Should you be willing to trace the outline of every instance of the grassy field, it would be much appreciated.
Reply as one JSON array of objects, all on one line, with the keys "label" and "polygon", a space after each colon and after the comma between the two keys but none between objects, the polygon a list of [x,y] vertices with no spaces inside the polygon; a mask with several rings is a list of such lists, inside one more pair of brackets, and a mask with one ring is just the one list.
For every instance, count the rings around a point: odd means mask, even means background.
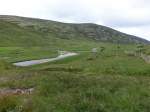
[{"label": "grassy field", "polygon": [[[73,41],[67,44],[61,44],[61,46],[54,47],[50,46],[46,47],[0,47],[0,88],[7,88],[11,89],[18,88],[34,88],[33,93],[29,94],[17,94],[19,95],[10,94],[0,95],[0,112],[66,112],[150,112],[150,65],[140,58],[135,56],[126,54],[125,51],[134,51],[137,47],[133,45],[121,45],[118,49],[118,45],[114,44],[104,43],[99,43],[87,41],[81,41],[80,43]],[[71,57],[63,60],[24,68],[20,67],[16,67],[11,64],[15,62],[34,59],[49,58],[57,56],[57,50],[64,50],[76,52],[80,53],[78,56]],[[96,47],[100,50],[102,46],[106,49],[102,52],[99,51],[95,56],[92,52],[91,54],[91,49]],[[147,50],[150,46],[146,46]]]},{"label": "grassy field", "polygon": [[[150,56],[150,46],[148,45],[141,46],[136,44],[143,43],[149,43],[148,41],[129,35],[124,34],[107,27],[93,24],[68,24],[51,21],[29,18],[25,18],[13,16],[0,16],[0,112],[150,112],[150,63],[148,63],[139,56],[139,54],[144,53]],[[49,63],[27,67],[19,67],[13,66],[13,63],[23,61],[37,59],[52,58],[58,56],[58,51],[69,51],[78,53],[79,55],[71,57],[61,60]],[[94,53],[91,52],[93,48],[97,48],[98,52]]]}]

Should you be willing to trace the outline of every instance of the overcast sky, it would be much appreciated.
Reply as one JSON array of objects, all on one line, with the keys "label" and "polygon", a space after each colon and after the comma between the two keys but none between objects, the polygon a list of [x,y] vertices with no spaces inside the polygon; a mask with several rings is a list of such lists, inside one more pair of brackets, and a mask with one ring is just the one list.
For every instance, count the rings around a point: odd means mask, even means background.
[{"label": "overcast sky", "polygon": [[81,22],[96,23],[102,25],[108,26],[123,32],[131,34],[142,37],[146,39],[150,40],[150,0],[0,0],[0,15],[14,15],[39,18],[54,20],[57,21],[68,22],[83,23]]}]

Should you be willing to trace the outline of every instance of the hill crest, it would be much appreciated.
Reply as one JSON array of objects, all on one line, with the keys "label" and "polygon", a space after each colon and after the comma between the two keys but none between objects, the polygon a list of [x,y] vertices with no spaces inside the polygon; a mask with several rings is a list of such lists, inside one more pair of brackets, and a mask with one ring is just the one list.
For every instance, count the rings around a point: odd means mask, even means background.
[{"label": "hill crest", "polygon": [[[65,23],[48,20],[32,18],[21,17],[15,16],[4,15],[0,15],[0,27],[2,31],[0,33],[0,39],[3,41],[15,40],[21,43],[18,43],[18,45],[21,45],[22,41],[33,41],[33,45],[35,44],[39,45],[42,43],[38,43],[38,39],[44,43],[42,44],[47,44],[49,43],[43,41],[51,41],[51,38],[57,38],[70,40],[68,39],[84,39],[96,41],[101,42],[106,42],[124,44],[138,44],[140,43],[145,44],[149,44],[149,41],[138,37],[123,33],[108,27],[95,24],[91,23],[80,23],[82,24],[74,23]],[[8,33],[12,32],[11,38],[10,38]],[[29,36],[33,37],[31,38],[27,37]],[[20,41],[17,40],[18,38]],[[1,41],[0,44],[1,46]]]}]

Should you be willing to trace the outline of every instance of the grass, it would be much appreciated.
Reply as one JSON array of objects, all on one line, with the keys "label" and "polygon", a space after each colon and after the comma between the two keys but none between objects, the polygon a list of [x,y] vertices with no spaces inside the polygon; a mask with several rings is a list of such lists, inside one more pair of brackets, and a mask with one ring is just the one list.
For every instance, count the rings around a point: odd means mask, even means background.
[{"label": "grass", "polygon": [[[30,111],[40,112],[45,111],[47,112],[52,111],[57,111],[55,112],[63,111],[70,112],[68,111],[78,112],[76,111],[82,112],[86,111],[91,112],[95,111],[96,112],[102,111],[103,112],[115,111],[118,112],[122,111],[123,112],[148,112],[150,107],[149,106],[149,82],[149,78],[145,77],[130,77],[122,76],[114,75],[116,76],[109,75],[105,75],[93,76],[77,74],[62,72],[51,72],[41,71],[43,72],[33,73],[31,74],[36,76],[25,77],[27,78],[11,82],[11,86],[18,87],[18,85],[22,87],[32,85],[36,85],[36,90],[32,96],[22,96],[22,101],[19,105],[18,102],[13,101],[12,104],[16,106],[15,108],[21,106],[22,106],[24,111],[30,109]],[[9,108],[9,104],[7,101],[6,104]],[[12,97],[13,99],[11,100],[17,100]],[[23,101],[25,100],[26,102]]]},{"label": "grass", "polygon": [[[24,94],[16,95],[10,94],[0,95],[0,112],[150,112],[150,64],[147,63],[139,57],[125,53],[125,51],[129,51],[133,52],[137,49],[137,45],[125,44],[121,44],[119,49],[117,44],[97,42],[89,38],[82,37],[83,33],[79,36],[78,32],[73,32],[73,36],[71,33],[65,35],[65,31],[74,31],[69,26],[64,27],[65,24],[55,23],[48,21],[20,18],[17,23],[14,21],[0,21],[0,90],[3,88],[9,88],[11,89],[18,88],[22,89],[27,88],[34,88],[33,94]],[[79,55],[71,57],[61,60],[49,63],[27,67],[17,67],[12,65],[14,62],[37,59],[56,57],[58,50],[70,51],[79,53]],[[95,55],[90,51],[94,48],[98,48],[98,53]],[[149,50],[150,46],[146,44],[146,54],[150,54]],[[100,52],[101,47],[105,48],[104,52]],[[63,28],[65,30],[59,30]]]},{"label": "grass", "polygon": [[[95,43],[89,45],[89,43],[86,43],[77,49],[77,45],[70,47],[68,46],[64,47],[64,50],[80,51],[80,55],[68,58],[60,61],[27,67],[23,68],[17,67],[12,66],[11,62],[32,59],[37,59],[56,56],[58,54],[50,47],[33,47],[29,48],[25,47],[1,47],[0,50],[1,61],[0,62],[0,78],[6,79],[0,82],[0,88],[30,88],[34,87],[35,91],[30,95],[23,95],[15,96],[11,95],[7,96],[1,96],[0,101],[0,111],[3,112],[13,111],[34,112],[47,112],[51,111],[58,112],[120,112],[149,112],[150,108],[150,88],[150,80],[149,76],[150,70],[150,65],[146,63],[141,59],[137,57],[133,56],[129,56],[123,52],[130,49],[130,50],[136,48],[133,46],[121,45],[121,50],[116,50],[116,45],[110,44],[99,44]],[[93,58],[92,60],[88,60],[89,57],[92,57],[92,53],[83,51],[88,51],[94,47],[98,47],[103,46],[106,48],[104,52],[99,54],[97,58]],[[12,58],[3,58],[8,56]],[[14,58],[19,55],[19,58]]]}]

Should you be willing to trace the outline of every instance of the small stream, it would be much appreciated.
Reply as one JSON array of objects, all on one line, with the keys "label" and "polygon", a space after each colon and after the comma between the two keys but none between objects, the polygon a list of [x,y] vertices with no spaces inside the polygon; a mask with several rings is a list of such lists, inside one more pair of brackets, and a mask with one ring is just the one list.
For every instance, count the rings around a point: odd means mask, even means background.
[{"label": "small stream", "polygon": [[27,61],[14,63],[12,64],[16,66],[25,67],[35,65],[49,62],[53,62],[54,61],[63,59],[69,57],[74,56],[79,54],[75,53],[68,52],[68,53],[61,55],[60,55],[55,58],[46,59],[34,60]]}]

